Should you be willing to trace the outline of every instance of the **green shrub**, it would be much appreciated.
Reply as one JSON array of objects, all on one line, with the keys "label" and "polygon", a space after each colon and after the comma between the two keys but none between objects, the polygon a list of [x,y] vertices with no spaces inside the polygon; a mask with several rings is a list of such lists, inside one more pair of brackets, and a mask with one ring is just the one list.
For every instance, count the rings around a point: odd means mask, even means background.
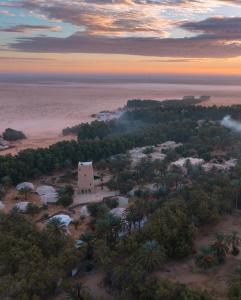
[{"label": "green shrub", "polygon": [[14,141],[19,140],[27,138],[26,137],[23,132],[19,131],[9,128],[7,128],[3,133],[3,138],[8,141]]}]

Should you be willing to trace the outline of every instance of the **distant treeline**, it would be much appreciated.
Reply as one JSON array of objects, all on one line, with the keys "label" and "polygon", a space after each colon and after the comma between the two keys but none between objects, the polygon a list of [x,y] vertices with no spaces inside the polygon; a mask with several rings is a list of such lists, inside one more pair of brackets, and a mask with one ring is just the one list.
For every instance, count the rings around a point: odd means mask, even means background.
[{"label": "distant treeline", "polygon": [[[67,167],[75,167],[79,161],[86,161],[90,160],[97,161],[104,159],[112,155],[125,152],[131,148],[156,144],[170,140],[184,143],[183,147],[179,150],[181,155],[187,155],[195,153],[205,159],[209,159],[211,152],[217,149],[224,149],[232,147],[234,143],[234,138],[229,131],[213,121],[221,120],[227,113],[236,118],[241,118],[241,106],[223,107],[203,107],[190,105],[182,107],[174,107],[142,109],[127,111],[124,115],[126,128],[130,131],[122,130],[123,123],[114,121],[104,122],[95,121],[90,124],[84,124],[80,125],[78,133],[78,142],[72,141],[64,141],[51,146],[45,149],[25,150],[14,156],[0,156],[0,181],[10,181],[15,183],[32,178],[35,178],[43,174],[49,174],[56,170]],[[201,120],[205,123],[200,128],[197,122]]]},{"label": "distant treeline", "polygon": [[[130,128],[128,123],[132,120],[127,118],[125,113],[119,120],[112,120],[104,122],[96,120],[90,123],[84,123],[78,124],[74,126],[63,129],[62,134],[65,135],[71,134],[78,135],[82,139],[88,138],[93,139],[97,137],[102,138],[110,134],[122,132],[126,131]],[[188,106],[197,104],[202,102],[206,100],[208,96],[203,96],[199,98],[189,98],[181,100],[180,99],[166,100],[162,101],[154,100],[142,100],[138,99],[128,100],[125,108],[126,112],[135,110],[156,109],[174,108]],[[132,126],[135,124],[131,124]]]},{"label": "distant treeline", "polygon": [[196,105],[208,100],[211,97],[207,96],[202,96],[198,98],[196,98],[193,96],[187,96],[182,99],[170,99],[161,101],[155,100],[144,100],[138,99],[128,100],[126,107],[128,109],[132,109],[157,108],[177,107],[181,107],[193,105]]},{"label": "distant treeline", "polygon": [[120,132],[125,129],[125,128],[124,124],[117,123],[115,120],[108,121],[106,122],[96,120],[90,123],[82,123],[72,127],[68,127],[62,130],[63,135],[65,135],[72,134],[77,135],[82,139],[93,139],[97,137],[102,138],[114,132]]},{"label": "distant treeline", "polygon": [[21,151],[17,156],[0,156],[0,178],[5,180],[6,178],[15,184],[21,181],[31,178],[35,178],[43,174],[49,174],[55,170],[62,169],[68,166],[75,166],[80,161],[90,161],[88,160],[98,161],[113,155],[124,152],[135,147],[150,145],[159,143],[171,138],[182,141],[188,139],[188,133],[184,132],[187,125],[183,123],[179,130],[176,130],[176,125],[174,124],[168,128],[161,128],[162,126],[158,125],[147,128],[135,133],[129,134],[121,134],[117,136],[107,138],[100,140],[87,140],[82,142],[66,141],[55,144],[46,149],[32,149]]},{"label": "distant treeline", "polygon": [[194,106],[197,104],[206,100],[208,96],[203,96],[199,98],[179,100],[166,100],[162,101],[152,100],[140,100],[136,99],[128,101],[126,107],[125,111],[121,118],[115,120],[105,121],[105,122],[96,120],[90,123],[83,123],[63,129],[63,135],[73,134],[78,136],[79,140],[94,139],[101,139],[116,134],[131,132],[147,126],[148,124],[165,123],[174,120],[190,119],[195,120],[221,120],[225,115],[229,114],[238,119],[241,119],[241,106],[236,105],[229,107],[225,106],[219,107],[214,106],[210,107]]}]

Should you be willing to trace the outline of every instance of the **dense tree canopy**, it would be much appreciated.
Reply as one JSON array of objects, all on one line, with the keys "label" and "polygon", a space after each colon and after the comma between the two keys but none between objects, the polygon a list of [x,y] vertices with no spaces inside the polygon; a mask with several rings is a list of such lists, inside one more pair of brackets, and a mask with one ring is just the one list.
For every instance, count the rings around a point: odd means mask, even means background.
[{"label": "dense tree canopy", "polygon": [[[10,180],[15,183],[44,174],[49,174],[54,171],[69,165],[75,166],[80,161],[92,160],[96,162],[115,154],[122,153],[132,148],[142,146],[153,145],[170,140],[185,143],[178,151],[179,155],[188,155],[194,153],[205,159],[209,159],[211,155],[216,149],[234,151],[238,146],[237,138],[218,123],[210,123],[209,121],[217,121],[222,119],[227,113],[237,118],[241,116],[241,106],[223,107],[205,107],[189,105],[189,106],[179,104],[179,106],[152,108],[151,104],[148,108],[141,109],[141,106],[135,106],[135,109],[127,110],[119,122],[115,121],[111,121],[108,123],[95,121],[90,124],[83,124],[77,127],[76,132],[79,136],[79,141],[66,141],[55,144],[46,149],[29,150],[25,150],[14,156],[0,156],[0,180]],[[204,120],[204,126],[198,127],[198,120]],[[123,121],[125,125],[123,130]],[[235,142],[236,147],[233,146]]]},{"label": "dense tree canopy", "polygon": [[35,226],[27,221],[17,213],[12,214],[0,216],[0,291],[1,299],[13,299],[26,300],[45,299],[46,295],[49,295],[54,292],[61,280],[69,276],[72,270],[76,265],[80,259],[75,251],[71,242],[58,228],[52,225],[48,226],[40,233]]}]

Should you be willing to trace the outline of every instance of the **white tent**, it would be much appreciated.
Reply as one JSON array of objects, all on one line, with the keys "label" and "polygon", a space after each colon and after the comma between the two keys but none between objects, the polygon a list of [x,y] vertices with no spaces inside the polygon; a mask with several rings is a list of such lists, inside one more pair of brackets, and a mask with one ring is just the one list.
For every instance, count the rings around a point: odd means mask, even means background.
[{"label": "white tent", "polygon": [[84,245],[86,243],[82,240],[76,240],[75,243],[75,248],[78,249]]},{"label": "white tent", "polygon": [[58,220],[66,226],[67,226],[72,222],[72,218],[67,215],[63,214],[58,214],[60,215],[56,215],[52,217],[48,220],[48,222],[52,220],[56,219]]},{"label": "white tent", "polygon": [[28,189],[33,191],[34,189],[34,185],[30,182],[21,182],[23,183],[19,183],[16,187],[17,190],[19,191],[23,189]]},{"label": "white tent", "polygon": [[87,205],[83,205],[85,206],[81,207],[80,212],[80,216],[83,217],[89,217],[90,215],[89,211],[88,210]]},{"label": "white tent", "polygon": [[181,158],[176,161],[171,163],[171,165],[174,165],[178,167],[185,167],[188,162],[193,166],[198,166],[203,164],[204,162],[204,160],[202,159],[190,157],[186,157],[188,158]]},{"label": "white tent", "polygon": [[58,200],[58,195],[56,189],[54,187],[46,185],[42,185],[37,188],[36,191],[40,197],[43,203],[45,204],[52,203],[56,203]]},{"label": "white tent", "polygon": [[4,209],[5,208],[5,204],[1,201],[0,202],[0,209]]},{"label": "white tent", "polygon": [[56,203],[58,200],[58,194],[56,193],[48,193],[50,194],[40,195],[40,197],[41,199],[44,204],[52,203]]},{"label": "white tent", "polygon": [[51,186],[45,185],[41,185],[43,186],[39,186],[36,190],[36,192],[40,195],[49,194],[47,193],[52,193],[56,192],[55,188]]},{"label": "white tent", "polygon": [[118,206],[124,206],[128,205],[129,201],[129,198],[127,197],[121,196],[117,196],[119,197],[116,197],[118,201]]},{"label": "white tent", "polygon": [[30,203],[31,202],[24,201],[22,202],[20,202],[16,203],[14,207],[20,211],[18,212],[26,213],[28,208],[28,206]]},{"label": "white tent", "polygon": [[114,216],[115,217],[119,218],[123,218],[124,216],[124,214],[126,210],[125,208],[124,208],[119,207],[115,208],[110,211],[110,214]]}]

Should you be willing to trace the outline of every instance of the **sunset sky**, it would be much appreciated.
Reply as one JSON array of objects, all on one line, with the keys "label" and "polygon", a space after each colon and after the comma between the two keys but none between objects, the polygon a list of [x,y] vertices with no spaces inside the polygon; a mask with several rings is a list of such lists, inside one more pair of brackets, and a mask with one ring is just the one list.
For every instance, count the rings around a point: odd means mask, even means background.
[{"label": "sunset sky", "polygon": [[91,73],[110,73],[197,74],[241,75],[241,0],[75,0],[0,0],[0,72]]}]

